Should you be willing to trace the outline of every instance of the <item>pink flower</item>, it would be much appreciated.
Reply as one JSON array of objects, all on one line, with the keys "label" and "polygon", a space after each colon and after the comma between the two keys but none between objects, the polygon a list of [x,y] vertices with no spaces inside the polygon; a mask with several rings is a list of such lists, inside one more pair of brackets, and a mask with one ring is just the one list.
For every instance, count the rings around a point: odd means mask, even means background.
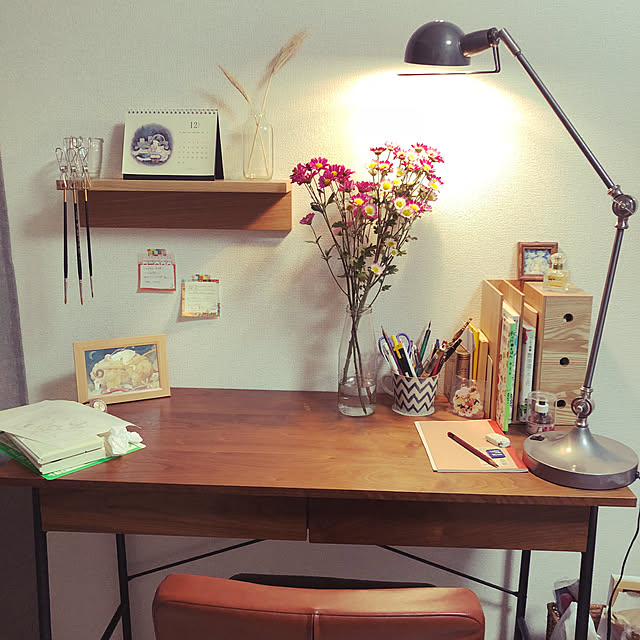
[{"label": "pink flower", "polygon": [[373,190],[374,184],[374,183],[366,181],[358,181],[357,183],[356,181],[356,186],[359,192],[362,193],[368,193]]},{"label": "pink flower", "polygon": [[439,163],[444,162],[443,158],[439,151],[437,149],[430,147],[425,147],[425,151],[431,160],[433,162],[437,162]]},{"label": "pink flower", "polygon": [[315,214],[314,212],[310,212],[300,220],[300,224],[307,225],[311,225]]},{"label": "pink flower", "polygon": [[350,178],[355,172],[352,170],[347,168],[343,165],[333,164],[335,165],[328,165],[329,170],[335,179],[336,179],[340,182],[343,182]]},{"label": "pink flower", "polygon": [[378,156],[387,150],[387,147],[383,146],[378,146],[376,147],[371,147],[370,150],[372,152],[376,155]]},{"label": "pink flower", "polygon": [[335,181],[335,177],[329,169],[325,169],[321,176],[319,178],[319,187],[324,189],[324,188],[329,186],[334,179]]},{"label": "pink flower", "polygon": [[365,216],[369,219],[375,219],[378,217],[378,213],[376,205],[370,202],[364,205],[363,210]]},{"label": "pink flower", "polygon": [[310,167],[317,171],[319,171],[324,168],[328,165],[328,159],[321,157],[312,158],[309,163]]},{"label": "pink flower", "polygon": [[298,163],[294,168],[290,178],[293,184],[307,184],[311,182],[314,174],[310,171],[308,165]]},{"label": "pink flower", "polygon": [[355,189],[357,184],[353,181],[349,179],[345,179],[343,182],[338,185],[338,190],[342,192],[349,193]]}]

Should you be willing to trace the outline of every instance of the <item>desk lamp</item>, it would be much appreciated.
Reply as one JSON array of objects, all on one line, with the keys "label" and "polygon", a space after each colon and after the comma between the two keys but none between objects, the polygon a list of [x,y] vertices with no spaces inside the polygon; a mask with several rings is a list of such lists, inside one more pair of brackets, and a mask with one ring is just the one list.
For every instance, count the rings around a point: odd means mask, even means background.
[{"label": "desk lamp", "polygon": [[[454,24],[442,21],[434,21],[421,26],[411,37],[405,50],[405,62],[424,65],[461,67],[469,65],[471,56],[492,49],[495,69],[488,71],[471,71],[471,73],[496,73],[500,71],[499,45],[502,41],[530,77],[604,184],[613,200],[612,209],[617,219],[615,237],[584,380],[580,394],[571,405],[576,418],[574,427],[569,431],[545,432],[528,437],[524,446],[524,461],[532,473],[555,484],[584,489],[606,490],[627,486],[638,477],[638,457],[630,448],[612,439],[591,434],[588,419],[594,408],[592,397],[592,382],[624,231],[628,228],[628,218],[636,211],[637,201],[632,196],[624,194],[603,168],[523,54],[506,29],[491,28],[466,34]],[[432,73],[412,74],[401,75],[435,75]]]}]

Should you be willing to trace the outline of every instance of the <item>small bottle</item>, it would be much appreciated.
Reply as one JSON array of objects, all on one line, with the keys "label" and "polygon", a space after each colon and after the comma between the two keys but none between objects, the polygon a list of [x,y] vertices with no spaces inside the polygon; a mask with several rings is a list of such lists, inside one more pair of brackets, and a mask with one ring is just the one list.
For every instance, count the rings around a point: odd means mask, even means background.
[{"label": "small bottle", "polygon": [[564,254],[558,252],[550,255],[550,268],[544,273],[543,282],[543,289],[547,291],[567,292],[569,288],[569,271],[565,269],[565,265],[566,259]]},{"label": "small bottle", "polygon": [[555,395],[544,392],[532,391],[529,396],[529,408],[527,418],[527,427],[526,429],[529,434],[534,434],[555,429]]}]

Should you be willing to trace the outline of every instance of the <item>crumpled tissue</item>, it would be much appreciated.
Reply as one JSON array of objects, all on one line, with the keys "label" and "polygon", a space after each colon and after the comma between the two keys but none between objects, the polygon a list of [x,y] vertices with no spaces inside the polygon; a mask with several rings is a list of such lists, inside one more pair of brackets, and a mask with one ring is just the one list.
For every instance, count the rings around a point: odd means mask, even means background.
[{"label": "crumpled tissue", "polygon": [[[560,618],[551,635],[549,640],[572,640],[575,636],[575,632],[577,612],[577,602],[571,602]],[[588,640],[598,640],[598,638],[592,618],[589,615],[587,634]]]},{"label": "crumpled tissue", "polygon": [[124,425],[118,425],[111,428],[105,438],[105,447],[108,456],[117,456],[126,454],[129,450],[129,443],[135,443],[137,444],[142,442],[142,438],[139,433],[128,431]]}]

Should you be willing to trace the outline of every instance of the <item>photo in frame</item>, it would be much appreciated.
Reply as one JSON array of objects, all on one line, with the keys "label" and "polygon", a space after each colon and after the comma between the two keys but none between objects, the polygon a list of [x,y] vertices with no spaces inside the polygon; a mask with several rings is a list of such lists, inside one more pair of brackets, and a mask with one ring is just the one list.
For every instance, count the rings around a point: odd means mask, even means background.
[{"label": "photo in frame", "polygon": [[102,399],[106,404],[169,396],[170,392],[165,335],[155,335],[107,339],[73,343],[74,356],[78,401],[82,403],[96,399]]},{"label": "photo in frame", "polygon": [[550,256],[558,251],[558,242],[518,242],[518,279],[522,281],[542,281],[544,273],[550,266]]}]

